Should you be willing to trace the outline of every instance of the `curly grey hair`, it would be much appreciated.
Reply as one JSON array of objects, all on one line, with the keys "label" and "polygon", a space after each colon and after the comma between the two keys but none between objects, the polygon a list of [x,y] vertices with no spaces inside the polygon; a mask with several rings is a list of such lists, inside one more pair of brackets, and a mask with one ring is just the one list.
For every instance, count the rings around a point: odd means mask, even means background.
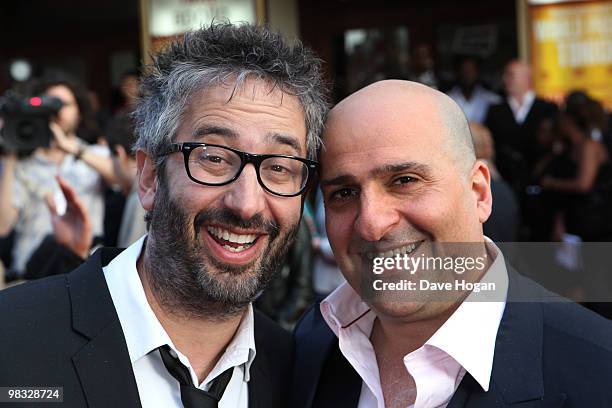
[{"label": "curly grey hair", "polygon": [[238,25],[217,22],[197,30],[186,33],[182,41],[174,42],[155,57],[143,76],[140,89],[141,95],[134,114],[138,138],[133,149],[142,149],[154,157],[159,165],[164,161],[159,157],[162,150],[175,139],[179,124],[187,108],[193,93],[207,87],[220,85],[229,79],[235,80],[235,87],[241,86],[247,78],[263,79],[287,93],[298,97],[303,109],[307,132],[306,145],[309,158],[315,158],[328,106],[326,92],[321,73],[321,60],[310,50],[297,41],[290,47],[280,35],[265,28],[248,24]]}]

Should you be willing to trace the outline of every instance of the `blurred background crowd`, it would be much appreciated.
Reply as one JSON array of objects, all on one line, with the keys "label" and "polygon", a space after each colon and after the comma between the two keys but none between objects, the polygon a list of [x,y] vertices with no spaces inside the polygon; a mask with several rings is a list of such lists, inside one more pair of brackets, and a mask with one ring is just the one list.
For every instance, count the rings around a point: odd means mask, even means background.
[{"label": "blurred background crowd", "polygon": [[[463,109],[470,124],[478,158],[487,161],[492,172],[493,213],[485,225],[485,234],[497,242],[605,242],[612,241],[612,117],[604,102],[580,86],[550,98],[535,91],[533,65],[519,58],[520,43],[516,2],[469,1],[459,6],[452,2],[415,2],[414,6],[392,1],[372,6],[363,1],[312,1],[293,1],[293,10],[287,11],[279,1],[268,1],[265,21],[311,45],[325,61],[334,103],[371,82],[389,78],[418,81],[446,93]],[[138,96],[139,74],[147,55],[138,39],[143,30],[138,4],[113,1],[84,6],[79,2],[66,0],[51,6],[39,1],[34,9],[17,2],[4,2],[0,7],[0,26],[14,43],[5,45],[7,58],[0,62],[0,93],[2,140],[0,151],[0,269],[7,284],[69,271],[100,245],[126,247],[145,233],[144,214],[135,191],[136,163],[131,147],[135,139],[131,114]],[[342,281],[325,234],[325,210],[320,191],[314,187],[306,204],[299,237],[279,275],[258,301],[260,309],[289,327],[313,299],[328,294]],[[292,26],[282,19],[289,15],[300,23]]]}]

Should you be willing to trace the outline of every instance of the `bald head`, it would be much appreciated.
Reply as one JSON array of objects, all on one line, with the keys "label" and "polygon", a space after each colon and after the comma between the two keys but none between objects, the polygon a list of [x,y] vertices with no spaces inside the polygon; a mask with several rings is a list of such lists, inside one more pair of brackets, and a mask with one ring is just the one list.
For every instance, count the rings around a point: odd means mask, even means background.
[{"label": "bald head", "polygon": [[423,85],[408,81],[388,80],[375,83],[353,94],[338,104],[330,113],[324,134],[324,147],[321,159],[320,184],[326,207],[326,221],[328,236],[340,268],[349,282],[356,286],[365,270],[360,269],[369,251],[386,253],[389,248],[398,248],[408,242],[483,242],[482,224],[490,214],[491,200],[488,168],[484,162],[476,160],[468,124],[460,108],[446,95]]},{"label": "bald head", "polygon": [[[418,133],[431,136],[428,141],[445,150],[459,169],[466,171],[470,169],[475,160],[474,148],[468,124],[464,114],[456,103],[445,94],[416,82],[397,80],[383,80],[370,85],[354,93],[336,105],[329,114],[324,135],[324,143],[335,134],[334,129],[339,126],[351,128],[359,133],[359,129],[373,129],[382,143],[387,133],[401,133],[408,128],[411,133]],[[411,143],[410,139],[406,137],[406,144]]]}]

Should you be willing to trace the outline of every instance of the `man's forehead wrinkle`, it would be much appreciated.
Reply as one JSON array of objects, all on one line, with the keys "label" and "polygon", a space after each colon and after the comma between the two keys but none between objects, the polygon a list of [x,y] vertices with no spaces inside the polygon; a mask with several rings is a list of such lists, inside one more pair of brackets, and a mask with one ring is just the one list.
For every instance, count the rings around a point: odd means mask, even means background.
[{"label": "man's forehead wrinkle", "polygon": [[331,178],[327,178],[323,179],[320,181],[321,187],[331,186],[336,185],[344,185],[351,184],[355,182],[355,178],[353,175],[349,174],[341,174]]},{"label": "man's forehead wrinkle", "polygon": [[267,133],[266,137],[269,144],[277,143],[281,144],[286,145],[292,148],[299,154],[303,154],[304,150],[298,140],[294,136],[286,134],[277,133]]},{"label": "man's forehead wrinkle", "polygon": [[409,162],[388,163],[377,167],[369,171],[371,177],[379,177],[387,175],[404,171],[413,171],[424,175],[428,175],[431,173],[431,169],[429,165],[422,163],[414,161],[407,161]]},{"label": "man's forehead wrinkle", "polygon": [[[202,139],[206,136],[213,135],[223,136],[228,138],[235,139],[239,137],[239,133],[230,127],[219,125],[213,123],[209,124],[205,123],[200,125],[195,126],[191,136],[197,140]],[[304,150],[297,138],[290,134],[275,132],[270,132],[265,135],[265,140],[267,144],[282,144],[290,147],[299,154],[303,154]]]},{"label": "man's forehead wrinkle", "polygon": [[[426,178],[431,177],[433,171],[429,165],[414,161],[399,161],[394,163],[387,163],[370,169],[367,173],[368,178],[374,179],[386,177],[393,174],[408,171],[412,171]],[[337,185],[356,184],[359,179],[353,174],[344,172],[330,178],[326,178],[320,181],[322,186]]]},{"label": "man's forehead wrinkle", "polygon": [[[270,106],[282,106],[284,101],[285,92],[277,81],[265,78],[255,76],[256,74],[246,75],[246,78],[234,78],[231,83],[223,82],[216,86],[230,91],[230,94],[225,101],[224,104],[230,104],[237,95],[242,95],[253,101],[257,100],[258,95],[264,96],[268,98],[277,92],[279,99],[278,103],[269,103]],[[300,102],[300,109],[303,110]],[[206,89],[201,90],[206,92]]]},{"label": "man's forehead wrinkle", "polygon": [[[284,93],[277,94],[277,98],[270,96],[269,91],[259,93],[264,98],[257,98],[257,93],[254,94],[257,101],[255,104],[248,103],[253,100],[250,95],[244,94],[244,91],[236,90],[235,94],[232,87],[219,85],[212,87],[204,88],[199,91],[193,99],[187,110],[188,115],[191,116],[196,113],[198,106],[205,105],[212,105],[206,110],[211,110],[210,115],[215,115],[215,110],[225,113],[231,114],[232,109],[249,111],[251,106],[259,110],[266,107],[275,108],[280,108],[280,111],[274,110],[270,110],[266,112],[255,112],[258,114],[264,114],[282,118],[298,109],[301,114],[304,114],[302,104],[296,99],[295,101],[284,98]],[[242,100],[242,107],[235,103],[232,103],[241,97],[248,98],[249,102]],[[261,82],[253,82],[254,90],[260,85],[266,85]],[[228,92],[233,92],[229,98],[226,96]],[[197,103],[201,101],[201,105]]]},{"label": "man's forehead wrinkle", "polygon": [[[197,138],[201,138],[207,135],[214,134],[232,138],[236,138],[238,135],[236,131],[230,127],[226,125],[217,124],[213,121],[209,122],[203,122],[199,121],[195,123],[195,125],[192,134],[193,137]],[[204,119],[208,116],[205,116],[201,119]]]}]

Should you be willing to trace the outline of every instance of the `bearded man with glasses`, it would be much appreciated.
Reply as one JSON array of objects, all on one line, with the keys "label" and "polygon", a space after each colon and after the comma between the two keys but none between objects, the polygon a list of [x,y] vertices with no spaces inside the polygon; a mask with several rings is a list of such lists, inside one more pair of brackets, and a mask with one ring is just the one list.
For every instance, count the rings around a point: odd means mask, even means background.
[{"label": "bearded man with glasses", "polygon": [[141,96],[135,111],[138,137],[136,148],[139,199],[147,214],[148,234],[124,251],[105,249],[97,252],[75,272],[10,289],[0,294],[0,323],[7,334],[0,341],[0,386],[62,386],[64,406],[179,407],[283,407],[290,387],[293,346],[292,337],[251,307],[283,260],[299,228],[305,192],[316,171],[315,155],[327,106],[321,79],[320,61],[299,43],[289,46],[277,35],[257,26],[217,23],[189,34],[157,55],[142,79]]}]

